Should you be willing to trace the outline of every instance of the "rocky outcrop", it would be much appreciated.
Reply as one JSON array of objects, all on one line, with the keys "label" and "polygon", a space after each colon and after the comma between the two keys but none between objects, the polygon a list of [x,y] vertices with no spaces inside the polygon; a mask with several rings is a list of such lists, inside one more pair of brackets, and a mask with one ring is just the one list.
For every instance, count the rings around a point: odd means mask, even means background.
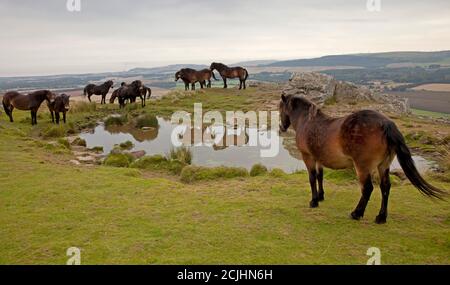
[{"label": "rocky outcrop", "polygon": [[355,104],[360,102],[364,102],[374,104],[374,109],[380,108],[385,111],[403,114],[410,113],[410,109],[408,99],[403,98],[399,98],[385,94],[375,93],[365,87],[356,85],[352,83],[337,80],[331,76],[324,74],[312,72],[302,72],[293,74],[287,85],[283,90],[283,95],[298,95],[303,96],[314,102],[320,106],[337,103],[342,104]]}]

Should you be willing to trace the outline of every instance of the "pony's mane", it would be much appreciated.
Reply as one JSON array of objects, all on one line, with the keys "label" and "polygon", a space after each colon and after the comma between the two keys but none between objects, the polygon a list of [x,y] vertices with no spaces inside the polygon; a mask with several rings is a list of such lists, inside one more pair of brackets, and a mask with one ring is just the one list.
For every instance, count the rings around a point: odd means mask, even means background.
[{"label": "pony's mane", "polygon": [[217,67],[215,68],[230,68],[228,66],[222,63],[215,63],[213,64]]},{"label": "pony's mane", "polygon": [[301,96],[296,95],[290,98],[289,97],[289,102],[288,106],[291,111],[300,111],[307,112],[310,118],[317,117],[315,116],[319,115],[327,117],[315,103],[302,96]]}]

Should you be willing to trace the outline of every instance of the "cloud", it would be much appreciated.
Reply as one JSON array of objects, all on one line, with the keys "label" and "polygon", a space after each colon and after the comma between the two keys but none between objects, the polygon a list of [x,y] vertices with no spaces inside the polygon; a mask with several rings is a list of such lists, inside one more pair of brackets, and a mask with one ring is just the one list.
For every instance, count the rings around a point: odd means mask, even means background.
[{"label": "cloud", "polygon": [[132,68],[131,63],[141,66],[190,62],[207,63],[212,60],[222,60],[227,62],[256,59],[275,58],[282,59],[311,57],[329,54],[402,50],[430,50],[447,49],[450,45],[450,19],[450,1],[422,1],[405,0],[393,1],[382,0],[381,12],[369,12],[366,8],[366,0],[318,0],[314,1],[280,0],[276,1],[254,0],[238,1],[194,0],[81,0],[82,10],[78,13],[67,12],[65,0],[30,1],[22,0],[3,0],[0,4],[0,37],[5,41],[0,47],[0,75],[35,74],[108,71]]}]

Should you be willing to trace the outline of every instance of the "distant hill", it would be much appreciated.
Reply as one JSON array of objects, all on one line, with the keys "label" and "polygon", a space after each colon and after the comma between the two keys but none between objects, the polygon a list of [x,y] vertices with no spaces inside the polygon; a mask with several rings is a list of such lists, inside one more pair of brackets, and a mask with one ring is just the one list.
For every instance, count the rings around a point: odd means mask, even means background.
[{"label": "distant hill", "polygon": [[405,65],[409,64],[412,65],[423,66],[435,64],[440,65],[450,65],[450,51],[439,51],[437,52],[389,52],[383,53],[361,54],[337,55],[325,56],[317,58],[307,59],[300,59],[274,62],[269,64],[261,65],[259,66],[278,67],[293,67],[316,66],[351,66],[367,68],[374,68],[389,67],[389,65]]},{"label": "distant hill", "polygon": [[240,66],[251,67],[267,65],[277,62],[279,61],[275,60],[254,60],[252,61],[244,61],[231,64],[229,65],[232,66]]}]

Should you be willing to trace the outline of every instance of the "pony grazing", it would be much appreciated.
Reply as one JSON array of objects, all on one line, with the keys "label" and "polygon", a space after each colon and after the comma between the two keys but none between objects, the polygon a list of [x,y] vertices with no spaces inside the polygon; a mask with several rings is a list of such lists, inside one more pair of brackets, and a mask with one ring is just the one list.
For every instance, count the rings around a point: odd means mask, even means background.
[{"label": "pony grazing", "polygon": [[244,89],[246,89],[246,81],[248,78],[249,74],[247,70],[245,68],[241,67],[229,67],[224,64],[220,63],[217,63],[213,62],[210,67],[211,72],[212,71],[217,70],[221,76],[224,82],[224,88],[227,88],[227,78],[233,79],[234,78],[239,78],[240,82],[240,85],[239,90]]},{"label": "pony grazing", "polygon": [[143,91],[141,90],[145,87],[140,80],[136,80],[129,84],[130,85],[125,84],[121,86],[118,92],[117,97],[119,102],[120,108],[124,108],[127,100],[128,100],[132,103],[136,102],[136,98],[139,97],[141,98],[141,104],[143,108],[145,105],[145,97],[142,96]]},{"label": "pony grazing", "polygon": [[92,100],[90,99],[92,95],[101,95],[102,97],[101,104],[106,104],[106,96],[111,88],[113,88],[114,82],[111,80],[104,82],[103,84],[98,86],[94,84],[90,84],[85,87],[83,92],[84,96],[88,96],[89,103]]},{"label": "pony grazing", "polygon": [[32,125],[37,125],[37,112],[41,105],[44,100],[46,100],[51,104],[55,98],[55,94],[48,90],[41,90],[25,95],[15,91],[7,92],[3,97],[2,101],[4,109],[9,118],[12,123],[13,119],[12,113],[15,108],[25,111],[30,109],[31,113]]},{"label": "pony grazing", "polygon": [[373,190],[372,177],[373,173],[378,172],[380,179],[380,185],[382,197],[381,209],[375,221],[379,224],[386,223],[388,208],[388,201],[391,185],[389,176],[391,163],[396,155],[399,162],[406,176],[421,193],[431,197],[441,198],[448,193],[427,183],[420,175],[414,164],[410,151],[406,145],[403,137],[394,122],[378,112],[367,110],[356,112],[348,116],[340,118],[333,118],[326,115],[313,103],[302,97],[296,96],[283,96],[280,105],[280,130],[285,133],[291,124],[296,133],[296,144],[303,157],[304,162],[308,170],[312,196],[310,207],[314,208],[319,206],[319,202],[324,200],[323,177],[323,167],[334,169],[355,168],[361,189],[362,195],[356,209],[351,213],[351,217],[356,220],[362,218]]},{"label": "pony grazing", "polygon": [[63,122],[66,123],[66,114],[69,110],[70,104],[70,95],[62,94],[57,96],[56,97],[53,103],[48,102],[47,105],[51,114],[52,119],[52,123],[55,123],[55,116],[56,118],[56,124],[60,124],[60,113],[63,113]]}]

